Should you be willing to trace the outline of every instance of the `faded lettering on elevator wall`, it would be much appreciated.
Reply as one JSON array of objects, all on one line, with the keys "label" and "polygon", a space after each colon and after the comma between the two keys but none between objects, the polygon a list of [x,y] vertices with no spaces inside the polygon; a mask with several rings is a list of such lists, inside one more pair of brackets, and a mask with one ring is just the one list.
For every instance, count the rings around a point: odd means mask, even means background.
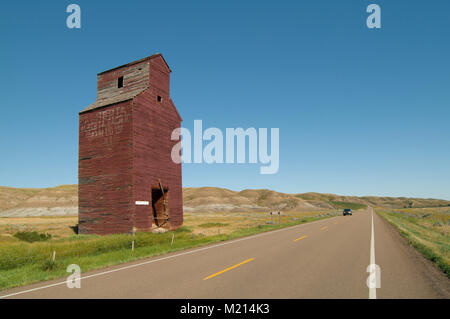
[{"label": "faded lettering on elevator wall", "polygon": [[81,120],[83,121],[80,124],[80,132],[85,134],[87,138],[104,137],[108,137],[113,136],[119,134],[123,131],[123,125],[129,122],[131,116],[126,111],[125,107],[121,106],[113,109],[108,109],[97,113],[95,118]]}]

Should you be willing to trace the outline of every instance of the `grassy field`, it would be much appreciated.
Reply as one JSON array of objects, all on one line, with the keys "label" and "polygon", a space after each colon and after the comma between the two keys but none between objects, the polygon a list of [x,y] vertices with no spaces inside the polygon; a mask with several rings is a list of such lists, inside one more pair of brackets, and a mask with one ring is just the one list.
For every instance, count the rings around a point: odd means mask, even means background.
[{"label": "grassy field", "polygon": [[380,209],[376,212],[397,228],[402,235],[408,239],[409,243],[422,253],[425,257],[433,262],[450,278],[450,208],[416,208],[389,210]]},{"label": "grassy field", "polygon": [[[334,213],[319,212],[303,213],[286,213],[279,218],[274,215],[273,222],[267,213],[247,213],[185,213],[185,226],[174,232],[158,233],[138,233],[133,236],[125,234],[104,236],[88,235],[76,235],[72,229],[77,223],[77,217],[54,217],[0,218],[0,290],[28,284],[40,281],[58,278],[67,276],[66,267],[71,264],[78,264],[83,272],[148,257],[216,242],[223,241],[290,226],[332,216]],[[52,235],[50,240],[29,243],[16,237],[18,232],[33,232]],[[51,261],[54,250],[56,254],[56,262]],[[134,252],[130,249],[134,240]],[[172,235],[175,239],[172,245]]]}]

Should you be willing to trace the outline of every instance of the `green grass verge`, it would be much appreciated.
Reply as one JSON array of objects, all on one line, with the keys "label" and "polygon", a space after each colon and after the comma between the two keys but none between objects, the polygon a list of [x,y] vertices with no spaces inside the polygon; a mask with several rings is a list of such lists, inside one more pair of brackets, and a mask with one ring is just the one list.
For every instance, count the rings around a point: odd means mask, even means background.
[{"label": "green grass verge", "polygon": [[331,204],[338,209],[344,209],[348,208],[354,210],[362,209],[366,209],[367,207],[367,205],[358,203],[347,202],[337,201],[330,201]]},{"label": "green grass verge", "polygon": [[419,217],[410,216],[399,212],[377,211],[377,213],[395,227],[403,237],[407,239],[409,244],[419,251],[424,257],[436,264],[439,269],[445,273],[448,278],[450,278],[450,265],[449,261],[450,249],[450,236],[444,232],[433,226]]},{"label": "green grass verge", "polygon": [[[41,281],[65,277],[69,275],[66,271],[67,266],[73,264],[79,265],[83,272],[106,267],[149,257],[162,255],[167,253],[247,236],[305,223],[325,218],[334,217],[330,215],[319,217],[307,217],[282,224],[261,224],[256,227],[241,228],[229,234],[209,236],[201,235],[194,235],[188,227],[183,227],[174,232],[158,233],[138,233],[134,236],[124,234],[103,236],[89,235],[80,235],[62,239],[30,243],[23,242],[1,243],[0,248],[0,291]],[[54,250],[56,254],[56,264],[50,261]],[[131,252],[131,242],[135,240],[135,249]],[[171,241],[173,233],[175,238],[172,246]]]},{"label": "green grass verge", "polygon": [[15,236],[17,239],[31,243],[33,242],[44,241],[50,240],[52,236],[49,234],[39,234],[37,231],[31,232],[24,231],[26,232],[18,232],[14,234],[14,238]]}]

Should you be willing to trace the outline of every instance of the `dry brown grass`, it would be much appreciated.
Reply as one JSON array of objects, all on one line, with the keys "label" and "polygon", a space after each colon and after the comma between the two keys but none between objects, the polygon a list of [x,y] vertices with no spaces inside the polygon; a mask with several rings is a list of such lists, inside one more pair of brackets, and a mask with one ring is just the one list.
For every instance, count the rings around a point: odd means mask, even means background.
[{"label": "dry brown grass", "polygon": [[[202,234],[207,236],[221,234],[229,234],[242,228],[250,228],[270,223],[271,219],[267,212],[242,212],[238,213],[222,212],[194,213],[190,212],[184,214],[184,226],[187,226],[195,235]],[[30,232],[35,231],[39,233],[46,233],[51,234],[53,238],[64,238],[75,234],[72,228],[77,225],[78,221],[77,217],[70,216],[66,217],[30,217],[18,218],[14,217],[8,218],[0,218],[0,239],[11,241],[16,239],[12,237],[15,233],[25,231]],[[281,218],[282,223],[290,222],[294,219],[298,219],[306,217],[315,216],[326,213],[326,211],[321,212],[296,212],[282,213]],[[200,226],[209,223],[215,224],[219,223],[224,225],[216,227],[204,227]],[[275,213],[273,216],[273,223],[279,223],[279,217]]]},{"label": "dry brown grass", "polygon": [[[250,228],[271,222],[270,215],[266,212],[242,212],[238,213],[222,212],[211,212],[207,213],[184,213],[184,225],[190,228],[194,234],[215,235],[219,233],[222,234],[228,234],[242,228]],[[282,213],[281,218],[281,223],[291,222],[294,218],[298,219],[311,216],[315,216],[326,213],[325,211],[323,212],[296,212]],[[225,226],[211,227],[202,227],[201,224],[216,223],[225,224]],[[272,219],[274,223],[279,223],[279,217],[275,214]]]},{"label": "dry brown grass", "polygon": [[3,240],[16,240],[13,235],[18,232],[30,232],[35,231],[39,233],[46,233],[51,234],[53,238],[63,238],[74,234],[74,230],[70,227],[74,227],[78,222],[78,217],[39,217],[9,218],[0,218],[0,238],[3,237]]}]

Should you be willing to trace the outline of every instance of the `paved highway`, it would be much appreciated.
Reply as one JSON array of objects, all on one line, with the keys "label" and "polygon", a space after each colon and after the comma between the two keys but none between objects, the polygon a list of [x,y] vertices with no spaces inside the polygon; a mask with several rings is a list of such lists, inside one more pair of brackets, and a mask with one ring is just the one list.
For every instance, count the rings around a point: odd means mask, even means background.
[{"label": "paved highway", "polygon": [[[450,281],[428,261],[412,248],[405,244],[405,240],[385,221],[369,208],[364,211],[354,212],[353,216],[340,216],[235,240],[147,259],[82,274],[81,287],[69,289],[62,279],[0,292],[0,298],[365,298],[450,298]],[[369,275],[367,268],[371,262],[379,265],[380,273],[374,273],[380,285],[369,289],[366,282]]]}]

